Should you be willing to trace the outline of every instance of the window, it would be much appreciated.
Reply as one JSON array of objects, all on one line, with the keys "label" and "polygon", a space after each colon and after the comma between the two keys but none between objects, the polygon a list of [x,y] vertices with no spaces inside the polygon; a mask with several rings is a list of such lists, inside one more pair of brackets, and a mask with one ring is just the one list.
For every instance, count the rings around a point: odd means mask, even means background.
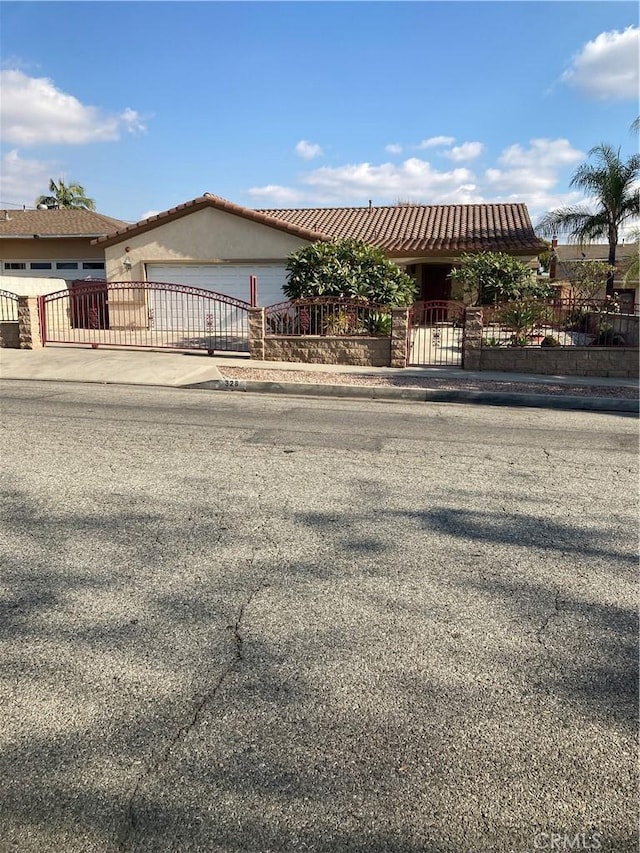
[{"label": "window", "polygon": [[56,269],[63,270],[78,270],[78,262],[56,262]]},{"label": "window", "polygon": [[52,270],[52,262],[32,262],[29,267],[33,270]]},{"label": "window", "polygon": [[4,270],[26,270],[26,263],[22,262],[4,262]]},{"label": "window", "polygon": [[104,270],[105,266],[104,262],[83,262],[82,266],[84,270]]}]

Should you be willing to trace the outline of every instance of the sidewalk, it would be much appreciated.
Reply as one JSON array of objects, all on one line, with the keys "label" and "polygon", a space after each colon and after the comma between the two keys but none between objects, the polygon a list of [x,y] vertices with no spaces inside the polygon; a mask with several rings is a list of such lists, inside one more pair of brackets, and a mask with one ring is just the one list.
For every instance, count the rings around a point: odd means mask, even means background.
[{"label": "sidewalk", "polygon": [[300,395],[448,402],[459,402],[603,411],[638,412],[638,381],[633,379],[594,377],[557,377],[510,373],[472,372],[449,368],[408,368],[402,369],[272,362],[252,362],[246,357],[220,355],[212,357],[196,352],[152,351],[105,349],[60,346],[34,350],[0,349],[0,379],[60,381],[147,385],[212,390],[233,390]]}]

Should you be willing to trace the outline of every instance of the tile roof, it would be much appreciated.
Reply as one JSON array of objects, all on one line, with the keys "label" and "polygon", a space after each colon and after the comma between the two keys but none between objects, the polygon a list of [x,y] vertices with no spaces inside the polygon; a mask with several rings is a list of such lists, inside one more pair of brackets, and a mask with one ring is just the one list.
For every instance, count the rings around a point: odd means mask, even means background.
[{"label": "tile roof", "polygon": [[269,209],[261,212],[286,222],[319,231],[331,237],[352,237],[378,246],[387,252],[403,254],[417,254],[425,252],[458,252],[483,250],[537,252],[544,248],[544,244],[535,235],[526,206],[522,204],[510,203],[506,204],[444,205],[401,204],[392,206],[327,208]]},{"label": "tile roof", "polygon": [[134,224],[113,231],[106,236],[97,239],[94,243],[105,246],[113,245],[135,234],[143,233],[166,223],[207,207],[224,211],[294,235],[313,242],[330,239],[326,235],[297,224],[275,219],[262,212],[240,206],[221,197],[208,193],[204,195]]},{"label": "tile roof", "polygon": [[91,211],[81,210],[57,209],[55,210],[0,210],[0,237],[32,237],[36,235],[43,237],[81,237],[94,238],[106,234],[124,226],[125,222]]},{"label": "tile roof", "polygon": [[406,256],[434,252],[444,253],[486,250],[535,253],[544,249],[546,245],[536,237],[525,204],[425,205],[416,204],[387,206],[255,210],[238,205],[208,193],[143,221],[120,228],[94,241],[103,246],[111,245],[206,207],[212,207],[286,232],[310,241],[327,240],[348,237],[359,239],[380,247],[388,253]]}]

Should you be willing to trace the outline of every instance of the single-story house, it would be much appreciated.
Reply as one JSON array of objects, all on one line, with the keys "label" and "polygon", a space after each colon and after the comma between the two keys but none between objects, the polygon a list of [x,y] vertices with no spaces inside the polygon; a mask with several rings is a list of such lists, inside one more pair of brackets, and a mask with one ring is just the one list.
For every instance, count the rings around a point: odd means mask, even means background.
[{"label": "single-story house", "polygon": [[286,280],[287,255],[311,243],[339,238],[357,238],[381,248],[387,256],[416,278],[420,299],[448,299],[452,288],[447,275],[462,253],[487,250],[507,252],[537,266],[537,255],[546,245],[536,237],[525,204],[430,205],[402,204],[387,206],[253,210],[208,193],[146,220],[120,228],[93,241],[96,249],[104,252],[107,281],[155,281],[203,287],[248,301],[250,275],[258,278],[258,304],[267,305],[284,300],[282,287]]},{"label": "single-story house", "polygon": [[[552,250],[555,254],[555,263],[552,268],[552,275],[557,285],[563,286],[568,293],[570,289],[568,278],[571,274],[572,265],[585,261],[598,261],[608,263],[609,244],[595,244],[581,245],[575,244],[560,244],[553,246]],[[614,292],[626,309],[633,309],[639,303],[638,294],[638,280],[625,279],[625,275],[634,259],[638,257],[639,243],[619,243],[616,249],[616,271],[614,279]],[[604,298],[605,292],[604,286],[600,295]]]},{"label": "single-story house", "polygon": [[[89,210],[48,209],[44,210],[0,210],[0,289],[11,290],[15,280],[55,279],[54,288],[63,280],[67,282],[87,278],[105,278],[105,262],[103,249],[92,241],[125,226],[125,222]],[[46,283],[42,283],[41,292],[47,292]]]}]

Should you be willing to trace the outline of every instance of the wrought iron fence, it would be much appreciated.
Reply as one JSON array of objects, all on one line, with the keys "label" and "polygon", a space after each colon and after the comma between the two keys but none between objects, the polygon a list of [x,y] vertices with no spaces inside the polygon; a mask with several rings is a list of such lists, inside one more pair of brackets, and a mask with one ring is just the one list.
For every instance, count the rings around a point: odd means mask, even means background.
[{"label": "wrought iron fence", "polygon": [[580,300],[570,299],[541,300],[524,299],[483,308],[483,347],[554,347],[597,346],[603,347],[638,346],[640,317],[637,311],[630,313],[613,298]]},{"label": "wrought iron fence", "polygon": [[373,304],[351,299],[328,298],[305,299],[283,302],[265,308],[265,335],[270,336],[301,336],[305,335],[326,336],[366,336],[387,337],[391,336],[391,307]]},{"label": "wrought iron fence", "polygon": [[244,351],[248,349],[248,313],[249,303],[201,288],[158,282],[132,282],[78,281],[66,290],[40,297],[41,327],[43,342],[90,344],[93,348],[101,345],[155,348],[198,349],[212,353],[216,350]]},{"label": "wrought iron fence", "polygon": [[462,303],[449,300],[416,301],[410,311],[410,320],[409,363],[413,366],[462,366],[462,346],[466,306]]},{"label": "wrought iron fence", "polygon": [[18,295],[14,293],[4,290],[0,290],[0,322],[7,323],[18,323]]}]

